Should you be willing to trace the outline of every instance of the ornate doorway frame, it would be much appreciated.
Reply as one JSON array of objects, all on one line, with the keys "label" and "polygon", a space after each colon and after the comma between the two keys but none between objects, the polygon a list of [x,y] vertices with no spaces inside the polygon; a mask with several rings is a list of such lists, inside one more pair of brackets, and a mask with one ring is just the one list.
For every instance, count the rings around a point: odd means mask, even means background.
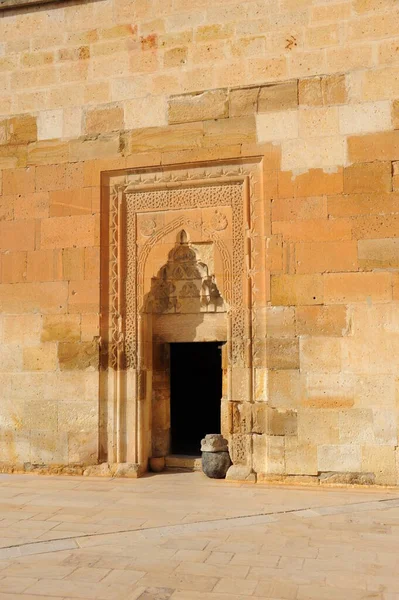
[{"label": "ornate doorway frame", "polygon": [[[263,179],[262,157],[243,159],[152,167],[104,174],[101,215],[101,339],[99,457],[100,462],[136,464],[138,474],[146,470],[149,456],[149,449],[146,431],[150,408],[147,390],[152,387],[145,364],[141,310],[144,297],[144,269],[151,249],[167,234],[188,225],[194,229],[200,227],[204,235],[214,243],[222,258],[224,283],[223,294],[228,306],[227,347],[227,397],[222,410],[222,432],[230,438],[233,463],[251,465],[252,447],[251,427],[236,426],[233,419],[237,403],[254,403],[255,376],[254,361],[259,368],[265,369],[264,344],[259,343],[257,307],[265,303],[265,253]],[[232,242],[229,248],[216,230],[190,220],[183,212],[195,208],[216,208],[231,206],[232,222]],[[138,249],[137,216],[142,213],[169,210],[182,212],[164,227],[148,227],[148,240]]]}]

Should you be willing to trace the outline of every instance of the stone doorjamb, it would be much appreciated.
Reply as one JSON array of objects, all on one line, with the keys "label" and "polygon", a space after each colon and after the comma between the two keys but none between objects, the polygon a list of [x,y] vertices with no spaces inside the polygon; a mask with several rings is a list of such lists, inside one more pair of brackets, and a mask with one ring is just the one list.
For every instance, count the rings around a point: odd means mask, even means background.
[{"label": "stone doorjamb", "polygon": [[143,364],[142,320],[140,313],[144,296],[143,275],[148,249],[162,237],[162,232],[154,230],[141,251],[137,253],[137,215],[144,212],[174,210],[183,212],[168,228],[176,229],[185,223],[184,210],[200,207],[232,206],[232,246],[228,249],[214,230],[206,234],[218,247],[222,257],[225,283],[224,296],[228,305],[228,406],[224,408],[227,420],[234,463],[250,465],[252,452],[251,429],[244,433],[235,429],[233,421],[233,404],[254,402],[255,373],[253,367],[254,355],[258,366],[265,367],[265,360],[260,357],[264,344],[259,346],[257,336],[257,306],[264,305],[265,290],[264,237],[263,229],[264,215],[262,158],[253,158],[146,168],[108,174],[103,191],[101,217],[101,341],[99,458],[101,462],[136,464],[138,474],[146,470],[149,456],[148,441],[145,436],[151,404],[148,400],[148,388],[152,387]]}]

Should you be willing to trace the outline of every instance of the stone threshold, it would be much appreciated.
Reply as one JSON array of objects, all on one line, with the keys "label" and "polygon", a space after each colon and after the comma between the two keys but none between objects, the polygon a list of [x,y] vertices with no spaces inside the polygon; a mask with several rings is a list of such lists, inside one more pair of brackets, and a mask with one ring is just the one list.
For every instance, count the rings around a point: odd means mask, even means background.
[{"label": "stone threshold", "polygon": [[202,460],[200,456],[184,455],[170,455],[165,458],[165,466],[167,470],[177,470],[198,471],[202,471]]}]

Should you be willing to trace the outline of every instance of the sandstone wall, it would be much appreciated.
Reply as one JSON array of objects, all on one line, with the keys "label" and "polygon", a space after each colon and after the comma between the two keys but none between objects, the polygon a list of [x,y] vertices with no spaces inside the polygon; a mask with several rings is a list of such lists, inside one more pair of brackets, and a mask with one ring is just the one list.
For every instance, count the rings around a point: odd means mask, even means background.
[{"label": "sandstone wall", "polygon": [[64,3],[0,13],[0,165],[1,173],[0,220],[0,462],[8,465],[94,463],[98,455],[98,365],[100,249],[100,175],[103,171],[264,154],[265,202],[271,205],[267,229],[269,303],[264,314],[268,377],[260,392],[259,419],[252,415],[255,468],[260,473],[311,475],[326,471],[373,472],[379,482],[397,483],[399,336],[399,10],[395,0],[355,0],[325,3],[309,0],[218,2],[198,0],[190,11],[187,0],[103,0],[78,4]]}]

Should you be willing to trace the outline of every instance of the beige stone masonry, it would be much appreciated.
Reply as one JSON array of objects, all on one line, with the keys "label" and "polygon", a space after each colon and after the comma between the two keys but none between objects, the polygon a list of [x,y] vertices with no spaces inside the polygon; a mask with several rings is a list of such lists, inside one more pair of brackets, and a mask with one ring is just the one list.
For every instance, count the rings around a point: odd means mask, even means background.
[{"label": "beige stone masonry", "polygon": [[[371,481],[396,484],[398,341],[399,122],[398,11],[393,0],[358,0],[327,3],[304,1],[200,3],[110,0],[106,3],[55,4],[45,10],[4,11],[0,20],[0,403],[1,469],[29,461],[41,469],[61,468],[81,473],[88,464],[103,463],[96,472],[140,475],[151,458],[165,459],[170,450],[170,382],[168,376],[168,344],[174,341],[217,341],[223,343],[221,429],[228,439],[235,477],[251,480],[272,477],[316,478],[327,469],[352,482],[354,470]],[[178,247],[191,264],[176,268]],[[244,588],[256,596],[263,588]]]}]

